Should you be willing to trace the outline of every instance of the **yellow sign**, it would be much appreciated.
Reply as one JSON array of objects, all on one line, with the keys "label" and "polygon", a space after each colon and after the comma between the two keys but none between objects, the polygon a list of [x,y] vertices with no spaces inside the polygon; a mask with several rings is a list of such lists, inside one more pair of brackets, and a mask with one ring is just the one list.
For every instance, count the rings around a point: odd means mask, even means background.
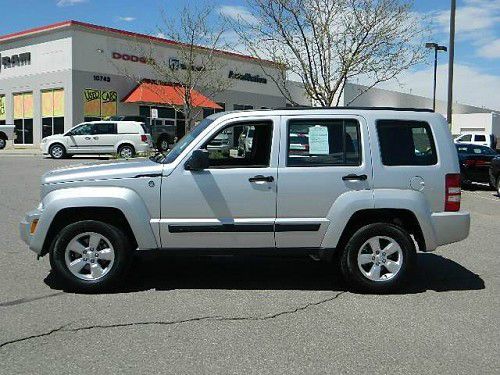
[{"label": "yellow sign", "polygon": [[117,113],[117,92],[113,91],[102,91],[101,94],[101,117],[115,116]]},{"label": "yellow sign", "polygon": [[84,89],[84,116],[89,117],[99,117],[103,118],[116,115],[117,113],[117,92],[115,91],[88,89]]},{"label": "yellow sign", "polygon": [[14,115],[14,119],[22,119],[23,117],[23,98],[22,94],[14,94],[13,97]]},{"label": "yellow sign", "polygon": [[101,91],[92,89],[85,89],[83,94],[84,100],[84,116],[100,117],[101,95]]},{"label": "yellow sign", "polygon": [[33,118],[33,95],[30,91],[30,93],[24,93],[23,96],[23,115],[25,119],[29,119]]},{"label": "yellow sign", "polygon": [[6,120],[6,104],[5,100],[6,100],[4,95],[0,95],[0,121],[2,120]]},{"label": "yellow sign", "polygon": [[64,107],[65,103],[64,96],[64,91],[63,89],[53,90],[53,116],[56,117],[63,117],[64,115]]}]

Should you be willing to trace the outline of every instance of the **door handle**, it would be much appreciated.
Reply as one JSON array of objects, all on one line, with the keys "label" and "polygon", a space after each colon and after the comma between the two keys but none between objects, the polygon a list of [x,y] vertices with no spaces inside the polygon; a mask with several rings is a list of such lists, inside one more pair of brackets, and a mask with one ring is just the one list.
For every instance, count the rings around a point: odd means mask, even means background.
[{"label": "door handle", "polygon": [[365,174],[360,175],[352,174],[348,174],[350,175],[343,176],[342,179],[344,181],[363,181],[367,180],[367,175]]},{"label": "door handle", "polygon": [[85,137],[85,140],[90,140],[92,138],[90,137]]},{"label": "door handle", "polygon": [[249,182],[261,182],[259,181],[268,182],[272,182],[274,181],[274,177],[272,176],[268,176],[259,175],[249,178]]}]

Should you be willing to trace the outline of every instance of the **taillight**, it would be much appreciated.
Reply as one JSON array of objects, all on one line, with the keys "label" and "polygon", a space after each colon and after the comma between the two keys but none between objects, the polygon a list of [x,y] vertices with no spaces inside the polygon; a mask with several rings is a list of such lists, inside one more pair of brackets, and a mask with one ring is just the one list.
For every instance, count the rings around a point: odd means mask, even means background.
[{"label": "taillight", "polygon": [[141,141],[143,142],[147,142],[147,135],[141,135]]},{"label": "taillight", "polygon": [[460,174],[447,174],[445,178],[445,211],[459,211],[460,209],[461,196],[460,179]]},{"label": "taillight", "polygon": [[465,165],[463,166],[469,167],[473,167],[475,164],[475,160],[471,159],[466,159],[468,160],[465,160],[463,164]]}]

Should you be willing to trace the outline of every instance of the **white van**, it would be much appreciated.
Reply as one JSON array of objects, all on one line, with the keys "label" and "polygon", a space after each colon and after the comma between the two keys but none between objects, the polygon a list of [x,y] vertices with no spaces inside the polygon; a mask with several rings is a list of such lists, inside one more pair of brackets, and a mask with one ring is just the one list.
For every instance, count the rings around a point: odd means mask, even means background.
[{"label": "white van", "polygon": [[152,148],[151,136],[147,134],[143,123],[131,121],[94,121],[80,124],[63,134],[53,135],[42,139],[40,147],[44,155],[49,155],[55,159],[61,159],[68,155],[81,154],[111,154],[116,153],[123,158],[131,158],[137,153],[147,152]]},{"label": "white van", "polygon": [[493,134],[489,134],[485,132],[467,132],[458,136],[454,139],[454,143],[465,143],[477,145],[486,146],[496,150],[497,142],[496,138]]}]

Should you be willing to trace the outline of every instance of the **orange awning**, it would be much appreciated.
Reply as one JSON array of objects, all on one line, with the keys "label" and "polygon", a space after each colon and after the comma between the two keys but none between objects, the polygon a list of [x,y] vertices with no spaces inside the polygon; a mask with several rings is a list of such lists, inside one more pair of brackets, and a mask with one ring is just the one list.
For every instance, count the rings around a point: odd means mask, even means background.
[{"label": "orange awning", "polygon": [[[183,96],[184,98],[185,89],[179,85],[150,82],[142,82],[121,101],[125,103],[143,103],[165,105],[173,105],[182,107],[184,103]],[[197,107],[219,109],[223,108],[199,92],[193,89],[191,94],[192,106]]]}]

